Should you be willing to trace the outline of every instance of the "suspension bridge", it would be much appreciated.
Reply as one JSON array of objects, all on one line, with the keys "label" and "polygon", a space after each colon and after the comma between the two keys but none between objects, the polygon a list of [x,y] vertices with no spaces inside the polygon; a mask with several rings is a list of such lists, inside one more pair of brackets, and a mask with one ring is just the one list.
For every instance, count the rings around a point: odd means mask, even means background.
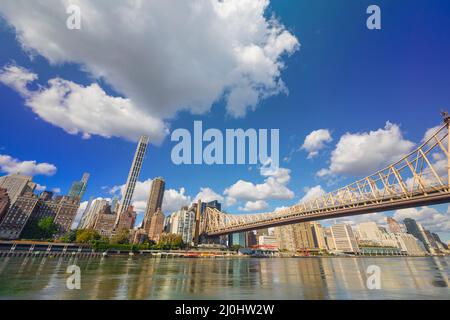
[{"label": "suspension bridge", "polygon": [[443,126],[425,140],[421,145],[398,161],[362,179],[311,200],[300,203],[290,207],[267,213],[251,214],[242,215],[225,213],[213,208],[206,208],[202,216],[197,215],[196,239],[200,233],[206,236],[217,236],[303,222],[337,218],[420,206],[438,204],[450,202],[450,137],[449,133],[450,117],[445,111]]}]

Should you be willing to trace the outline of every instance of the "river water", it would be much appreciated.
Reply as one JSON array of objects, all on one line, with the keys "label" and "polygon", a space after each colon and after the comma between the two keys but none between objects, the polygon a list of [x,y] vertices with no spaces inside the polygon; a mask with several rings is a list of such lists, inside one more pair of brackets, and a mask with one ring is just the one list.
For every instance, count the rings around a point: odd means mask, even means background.
[{"label": "river water", "polygon": [[[82,259],[70,258],[32,258],[2,257],[0,261],[0,299],[234,299],[238,300],[253,299],[450,299],[450,257],[438,257],[410,258],[404,257],[380,258],[376,257],[272,258],[163,258],[141,257],[115,257]],[[66,283],[71,274],[65,273],[70,265],[76,265],[80,268],[81,290],[68,290]],[[367,289],[368,267],[374,265],[380,268],[381,289]]]}]

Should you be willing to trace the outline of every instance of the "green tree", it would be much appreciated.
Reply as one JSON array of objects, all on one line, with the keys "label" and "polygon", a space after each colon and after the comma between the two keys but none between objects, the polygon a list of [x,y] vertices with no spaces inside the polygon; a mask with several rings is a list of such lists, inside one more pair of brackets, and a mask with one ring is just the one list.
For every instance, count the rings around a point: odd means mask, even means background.
[{"label": "green tree", "polygon": [[58,241],[65,243],[72,243],[76,241],[77,230],[69,230],[66,234],[59,238]]},{"label": "green tree", "polygon": [[238,252],[240,248],[241,250],[242,246],[238,244],[234,244],[236,245],[232,245],[231,249],[234,251]]},{"label": "green tree", "polygon": [[29,222],[26,226],[23,233],[23,238],[31,239],[36,240],[40,240],[51,239],[56,234],[58,229],[56,224],[54,223],[54,219],[51,217],[46,217],[39,220],[34,219]]},{"label": "green tree", "polygon": [[90,243],[96,240],[100,240],[101,238],[97,231],[93,230],[78,230],[76,234],[76,242],[79,243]]},{"label": "green tree", "polygon": [[183,240],[181,235],[173,234],[162,234],[158,243],[156,246],[156,249],[167,249],[165,250],[172,249],[179,249],[183,247],[184,245]]},{"label": "green tree", "polygon": [[123,230],[118,231],[115,235],[111,237],[110,242],[112,244],[129,244],[129,240],[130,234],[129,230],[125,229],[121,229]]},{"label": "green tree", "polygon": [[42,218],[38,223],[38,227],[41,234],[41,238],[43,239],[47,239],[51,238],[55,235],[57,231],[57,227],[52,217]]}]

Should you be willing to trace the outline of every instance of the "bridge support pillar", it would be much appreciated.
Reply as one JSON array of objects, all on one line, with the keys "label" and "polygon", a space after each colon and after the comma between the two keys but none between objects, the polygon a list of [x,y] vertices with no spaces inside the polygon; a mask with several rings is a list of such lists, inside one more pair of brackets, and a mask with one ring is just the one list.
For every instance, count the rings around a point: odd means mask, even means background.
[{"label": "bridge support pillar", "polygon": [[201,205],[202,203],[200,199],[199,198],[197,205],[196,216],[195,225],[194,242],[194,246],[198,246],[199,242],[200,230],[201,210]]}]

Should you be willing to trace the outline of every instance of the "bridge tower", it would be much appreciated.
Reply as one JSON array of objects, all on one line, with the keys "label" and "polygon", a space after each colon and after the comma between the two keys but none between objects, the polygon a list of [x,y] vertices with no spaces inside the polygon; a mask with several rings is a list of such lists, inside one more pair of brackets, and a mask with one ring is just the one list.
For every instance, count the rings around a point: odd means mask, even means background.
[{"label": "bridge tower", "polygon": [[196,215],[195,224],[194,242],[194,246],[198,246],[199,242],[200,229],[201,213],[201,209],[202,203],[200,199],[199,198],[197,205]]},{"label": "bridge tower", "polygon": [[448,183],[449,187],[450,185],[450,116],[448,112],[443,110],[442,115],[444,119],[444,122],[447,126],[448,133],[447,140],[448,145],[447,146],[447,171],[448,177],[447,175]]}]

